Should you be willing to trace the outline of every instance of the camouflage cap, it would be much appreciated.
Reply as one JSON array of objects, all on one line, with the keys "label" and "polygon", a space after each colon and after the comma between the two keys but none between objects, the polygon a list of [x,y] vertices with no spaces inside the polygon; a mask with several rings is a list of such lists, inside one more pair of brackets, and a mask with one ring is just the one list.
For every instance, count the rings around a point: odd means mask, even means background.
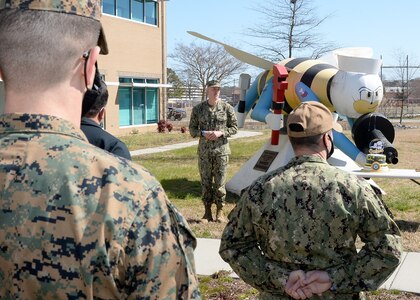
[{"label": "camouflage cap", "polygon": [[211,80],[207,82],[206,86],[209,87],[219,87],[220,89],[221,85],[220,82],[216,80]]},{"label": "camouflage cap", "polygon": [[[35,10],[57,12],[76,15],[90,18],[99,21],[101,16],[101,0],[0,0],[0,10],[5,9]],[[101,24],[100,32],[97,45],[101,48],[101,54],[108,54],[108,48],[103,28]]]},{"label": "camouflage cap", "polygon": [[342,132],[342,128],[341,125],[335,122],[330,111],[326,106],[319,102],[313,101],[308,101],[302,103],[289,114],[287,121],[287,130],[290,137],[300,138],[313,136],[324,133],[332,129],[336,130],[338,132]]}]

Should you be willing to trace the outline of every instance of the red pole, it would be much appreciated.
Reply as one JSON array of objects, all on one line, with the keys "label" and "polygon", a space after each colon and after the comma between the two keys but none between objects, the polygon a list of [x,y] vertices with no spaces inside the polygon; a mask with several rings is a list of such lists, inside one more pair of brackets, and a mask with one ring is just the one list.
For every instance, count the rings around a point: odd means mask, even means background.
[{"label": "red pole", "polygon": [[[275,64],[273,67],[273,91],[272,108],[274,114],[281,114],[284,107],[285,91],[288,87],[288,83],[286,81],[288,74],[287,70],[285,66]],[[280,130],[272,130],[271,141],[271,145],[278,145],[279,139]]]}]

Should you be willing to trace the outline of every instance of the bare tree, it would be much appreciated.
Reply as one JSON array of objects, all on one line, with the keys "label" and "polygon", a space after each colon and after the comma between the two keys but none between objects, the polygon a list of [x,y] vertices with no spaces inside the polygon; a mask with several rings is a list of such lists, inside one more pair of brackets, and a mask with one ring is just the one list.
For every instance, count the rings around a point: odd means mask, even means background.
[{"label": "bare tree", "polygon": [[182,88],[183,83],[182,82],[176,72],[170,68],[167,68],[167,79],[168,83],[172,84],[172,88],[168,89],[168,98],[180,98],[184,95],[184,91]]},{"label": "bare tree", "polygon": [[195,43],[188,44],[190,45],[181,44],[177,44],[173,53],[168,56],[178,64],[175,68],[180,76],[184,83],[188,83],[188,86],[194,85],[202,88],[202,101],[205,101],[205,86],[208,81],[214,79],[222,82],[235,73],[239,73],[245,69],[245,64],[242,62],[234,58],[224,50],[221,46],[210,43],[199,45]]},{"label": "bare tree", "polygon": [[398,65],[390,66],[382,66],[383,69],[392,69],[395,79],[394,83],[394,87],[398,88],[398,91],[394,93],[386,94],[386,97],[390,99],[389,103],[384,103],[384,106],[388,104],[394,104],[395,100],[399,102],[400,112],[400,123],[402,123],[405,108],[407,113],[409,113],[410,101],[412,95],[415,91],[416,87],[409,84],[412,83],[416,73],[420,67],[420,66],[412,57],[409,62],[409,56],[405,54],[400,50],[396,50],[394,55]]},{"label": "bare tree", "polygon": [[246,35],[258,38],[262,43],[252,45],[262,50],[262,55],[266,58],[272,61],[277,61],[292,57],[295,52],[303,52],[307,55],[316,58],[336,47],[332,43],[322,40],[317,30],[320,25],[329,17],[329,15],[319,19],[314,13],[314,8],[310,5],[314,2],[310,0],[269,0],[267,1],[257,1],[258,5],[253,9],[262,15],[261,21],[252,28],[248,28]]}]

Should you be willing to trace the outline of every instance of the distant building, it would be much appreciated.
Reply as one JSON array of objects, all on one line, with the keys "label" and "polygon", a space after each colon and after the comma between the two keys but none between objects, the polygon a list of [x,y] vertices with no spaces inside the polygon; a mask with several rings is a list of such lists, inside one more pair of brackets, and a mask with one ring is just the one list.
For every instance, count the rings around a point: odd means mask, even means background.
[{"label": "distant building", "polygon": [[105,130],[117,135],[127,134],[134,129],[138,131],[154,131],[158,121],[164,117],[166,105],[164,101],[167,87],[166,80],[166,2],[149,0],[104,0],[102,21],[110,52],[107,56],[100,56],[98,63],[100,70],[103,74],[108,85],[110,97],[108,101],[105,123]]}]

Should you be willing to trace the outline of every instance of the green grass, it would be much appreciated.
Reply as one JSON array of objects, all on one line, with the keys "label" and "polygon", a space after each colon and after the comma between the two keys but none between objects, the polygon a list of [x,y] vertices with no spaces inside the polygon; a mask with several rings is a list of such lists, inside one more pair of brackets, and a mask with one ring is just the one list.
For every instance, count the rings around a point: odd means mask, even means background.
[{"label": "green grass", "polygon": [[172,132],[158,133],[156,129],[156,133],[133,133],[129,135],[119,137],[119,139],[125,143],[130,151],[171,144],[178,143],[182,143],[192,141],[193,139],[188,132],[182,133],[178,130],[173,130]]}]

